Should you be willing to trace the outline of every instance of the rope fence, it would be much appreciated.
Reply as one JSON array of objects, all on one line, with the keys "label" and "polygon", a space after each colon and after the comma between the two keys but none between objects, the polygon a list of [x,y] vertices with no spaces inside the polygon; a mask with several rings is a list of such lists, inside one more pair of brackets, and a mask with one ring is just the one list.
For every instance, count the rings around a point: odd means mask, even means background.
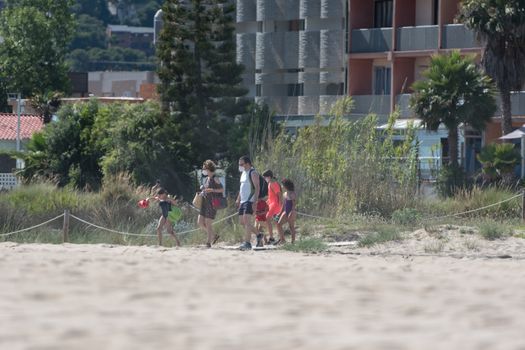
[{"label": "rope fence", "polygon": [[[155,237],[155,234],[143,234],[120,231],[108,228],[95,224],[69,213],[69,210],[65,210],[64,213],[41,223],[30,227],[10,232],[0,234],[0,237],[7,237],[19,233],[26,232],[41,227],[61,218],[64,218],[64,224],[63,228],[64,234],[64,242],[68,242],[69,219],[70,217],[88,226],[109,232],[127,236],[148,237]],[[501,201],[478,208],[458,213],[432,217],[424,219],[425,221],[435,220],[464,215],[480,211],[506,203],[519,197],[522,197],[522,219],[525,220],[525,192],[521,192]],[[326,220],[332,220],[335,218],[325,217],[297,211],[298,215],[315,219]],[[238,215],[237,212],[213,222],[214,226],[215,225],[230,219]],[[182,235],[192,233],[201,230],[200,228],[196,228],[177,233],[178,235]],[[198,209],[190,205],[194,210],[198,210]]]}]

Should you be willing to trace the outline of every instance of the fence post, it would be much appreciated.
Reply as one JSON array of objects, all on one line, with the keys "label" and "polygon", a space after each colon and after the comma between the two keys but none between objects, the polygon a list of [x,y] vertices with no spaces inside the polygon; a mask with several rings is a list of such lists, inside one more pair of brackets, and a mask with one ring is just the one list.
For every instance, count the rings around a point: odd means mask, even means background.
[{"label": "fence post", "polygon": [[525,221],[525,189],[522,193],[522,220]]},{"label": "fence post", "polygon": [[63,230],[63,242],[65,243],[69,242],[69,229],[70,213],[68,209],[65,209],[64,213]]}]

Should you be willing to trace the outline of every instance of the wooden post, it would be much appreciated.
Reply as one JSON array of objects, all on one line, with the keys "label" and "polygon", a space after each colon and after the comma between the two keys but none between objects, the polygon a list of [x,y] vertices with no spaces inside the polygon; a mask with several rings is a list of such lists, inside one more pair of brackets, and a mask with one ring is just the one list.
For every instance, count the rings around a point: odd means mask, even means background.
[{"label": "wooden post", "polygon": [[65,243],[69,242],[69,229],[70,213],[68,209],[65,209],[64,213],[63,230],[63,243]]},{"label": "wooden post", "polygon": [[522,193],[522,220],[525,221],[525,189]]}]

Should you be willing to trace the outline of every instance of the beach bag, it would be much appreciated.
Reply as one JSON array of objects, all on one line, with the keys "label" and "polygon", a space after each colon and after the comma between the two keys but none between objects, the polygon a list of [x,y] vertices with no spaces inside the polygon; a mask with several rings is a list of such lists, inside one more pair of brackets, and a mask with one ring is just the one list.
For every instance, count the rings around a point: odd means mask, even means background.
[{"label": "beach bag", "polygon": [[222,196],[218,196],[212,199],[212,205],[214,209],[218,210],[223,209],[227,207],[227,200],[224,196],[220,195]]},{"label": "beach bag", "polygon": [[203,200],[203,197],[199,194],[201,193],[197,192],[192,202],[193,206],[197,208],[197,209],[201,209]]},{"label": "beach bag", "polygon": [[172,207],[172,208],[168,213],[168,218],[172,223],[176,223],[177,222],[181,219],[182,215],[182,210],[178,207]]},{"label": "beach bag", "polygon": [[[263,198],[268,196],[268,185],[264,179],[259,173],[259,199]],[[252,190],[252,194],[250,196],[250,200],[253,195],[254,195],[255,191],[255,187],[253,181],[251,177],[252,172],[255,169],[251,169],[248,175],[250,183],[251,183]]]}]

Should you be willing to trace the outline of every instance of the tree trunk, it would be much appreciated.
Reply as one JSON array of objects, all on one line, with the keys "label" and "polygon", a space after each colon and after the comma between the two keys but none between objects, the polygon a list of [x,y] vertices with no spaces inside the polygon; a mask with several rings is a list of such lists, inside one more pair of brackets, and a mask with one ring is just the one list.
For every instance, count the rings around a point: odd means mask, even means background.
[{"label": "tree trunk", "polygon": [[449,156],[449,164],[456,167],[458,166],[458,130],[457,126],[449,130],[448,140]]},{"label": "tree trunk", "polygon": [[501,103],[502,114],[501,125],[502,131],[502,135],[508,134],[508,133],[512,132],[512,125],[511,102],[511,97],[510,90],[506,89],[504,90],[500,90],[501,98],[502,102]]}]

